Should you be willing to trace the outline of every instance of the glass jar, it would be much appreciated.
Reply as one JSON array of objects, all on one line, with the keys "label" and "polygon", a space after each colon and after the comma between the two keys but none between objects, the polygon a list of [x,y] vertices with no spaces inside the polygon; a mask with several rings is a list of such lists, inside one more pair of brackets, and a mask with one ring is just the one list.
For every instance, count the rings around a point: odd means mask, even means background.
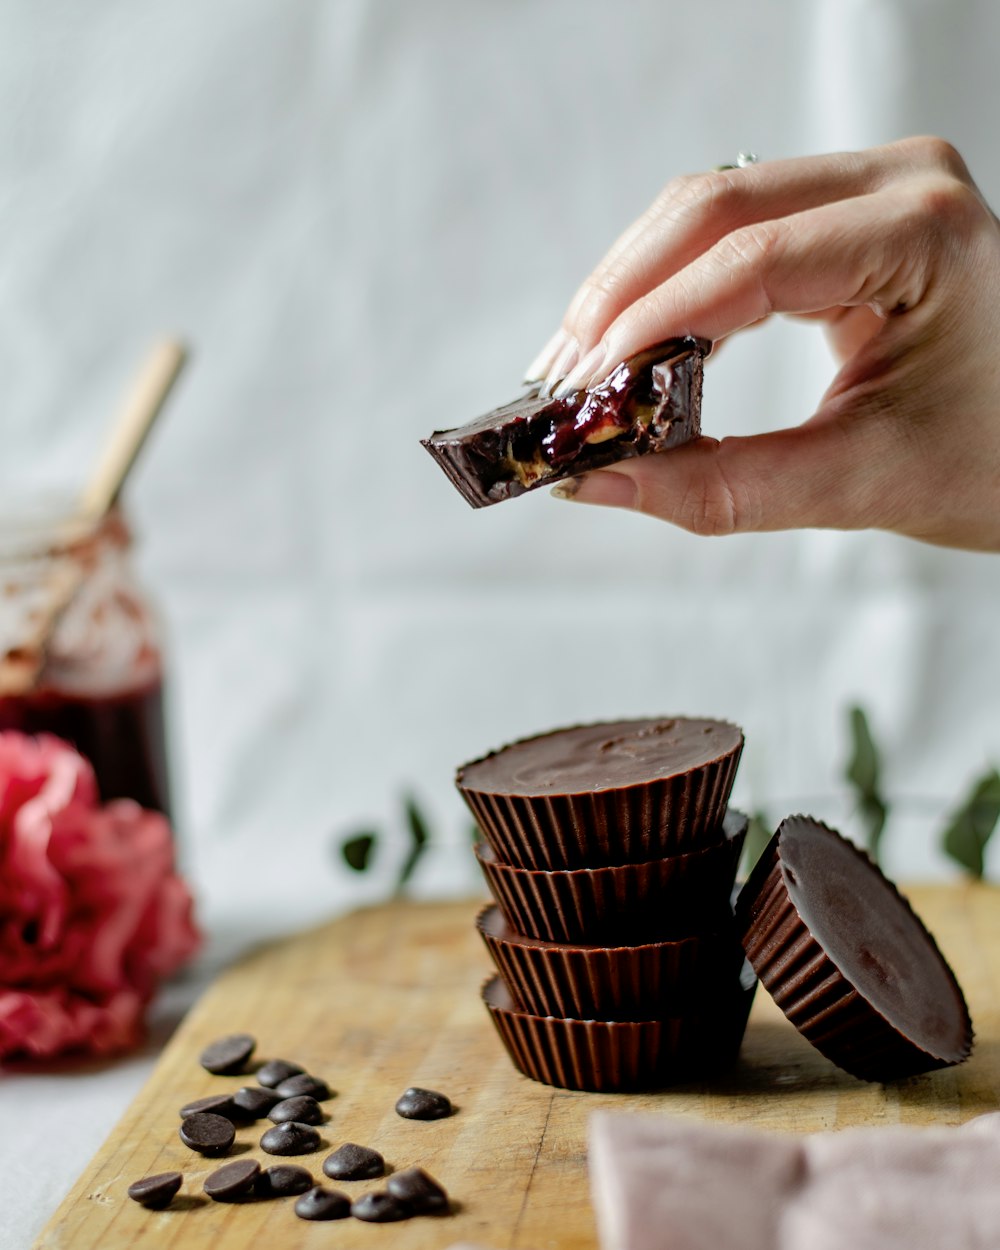
[{"label": "glass jar", "polygon": [[[163,705],[163,668],[160,633],[155,613],[135,577],[131,560],[131,534],[120,512],[114,510],[95,531],[23,511],[0,519],[0,730],[13,729],[32,734],[50,733],[69,741],[93,764],[102,799],[127,797],[170,816],[170,803]],[[56,620],[40,658],[38,650],[39,625],[61,584],[74,590]]]}]

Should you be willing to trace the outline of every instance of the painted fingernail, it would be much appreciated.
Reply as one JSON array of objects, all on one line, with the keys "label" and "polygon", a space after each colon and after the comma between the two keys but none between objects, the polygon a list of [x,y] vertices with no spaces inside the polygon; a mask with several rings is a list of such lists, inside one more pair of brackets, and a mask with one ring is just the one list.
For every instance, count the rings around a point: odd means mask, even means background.
[{"label": "painted fingernail", "polygon": [[636,484],[630,476],[610,470],[595,470],[584,475],[556,484],[550,492],[556,497],[589,504],[625,508],[635,508],[638,501]]},{"label": "painted fingernail", "polygon": [[604,360],[605,350],[603,344],[599,344],[587,353],[555,389],[552,394],[557,398],[563,398],[583,388],[595,373]]},{"label": "painted fingernail", "polygon": [[545,397],[551,396],[554,388],[566,375],[569,370],[573,368],[579,357],[579,345],[575,337],[569,336],[565,344],[552,365],[540,389],[540,394]]},{"label": "painted fingernail", "polygon": [[561,326],[525,370],[524,379],[527,383],[541,381],[546,375],[557,355],[561,350],[568,337],[567,332]]}]

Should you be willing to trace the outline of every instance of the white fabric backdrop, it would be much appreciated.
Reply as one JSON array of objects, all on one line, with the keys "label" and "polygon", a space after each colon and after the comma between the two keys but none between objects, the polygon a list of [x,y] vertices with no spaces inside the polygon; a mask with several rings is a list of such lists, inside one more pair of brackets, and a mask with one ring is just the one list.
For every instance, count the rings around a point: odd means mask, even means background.
[{"label": "white fabric backdrop", "polygon": [[[130,372],[153,336],[174,329],[194,344],[195,360],[130,489],[145,577],[163,605],[172,636],[174,744],[185,850],[219,954],[250,935],[310,919],[383,889],[393,866],[372,880],[349,879],[330,854],[332,834],[363,822],[398,823],[399,792],[414,789],[446,839],[463,842],[465,819],[450,782],[456,764],[512,737],[582,719],[673,711],[729,717],[748,731],[736,798],[778,817],[801,805],[840,818],[847,704],[861,700],[885,749],[891,790],[946,805],[1000,751],[997,559],[925,548],[890,536],[812,532],[703,541],[637,516],[565,506],[542,494],[474,514],[419,448],[418,439],[508,398],[581,277],[670,175],[719,163],[750,147],[766,157],[866,146],[926,130],[955,141],[993,204],[1000,204],[996,72],[1000,10],[988,0],[756,0],[488,3],[483,0],[173,0],[0,3],[0,489],[77,483]],[[819,332],[779,323],[727,345],[705,380],[704,428],[713,436],[776,427],[806,417],[832,374]],[[72,1129],[61,1170],[29,1213],[39,1182],[20,1174],[23,1244],[114,1119],[145,1066],[103,1074],[106,1110]],[[890,870],[910,877],[946,871],[926,820],[913,818],[888,830]],[[11,1081],[12,1098],[43,1127],[63,1085],[44,1077]],[[466,858],[435,855],[416,884],[424,891],[465,888],[476,880]]]}]

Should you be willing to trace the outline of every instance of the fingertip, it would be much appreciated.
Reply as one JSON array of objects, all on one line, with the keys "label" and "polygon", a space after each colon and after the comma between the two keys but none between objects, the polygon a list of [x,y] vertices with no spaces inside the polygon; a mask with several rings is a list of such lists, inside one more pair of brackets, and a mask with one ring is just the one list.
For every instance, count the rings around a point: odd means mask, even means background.
[{"label": "fingertip", "polygon": [[528,383],[535,383],[543,380],[551,367],[556,357],[562,349],[568,337],[567,331],[561,326],[531,362],[524,372],[524,381]]},{"label": "fingertip", "polygon": [[638,495],[636,484],[629,475],[609,469],[601,469],[555,484],[550,493],[556,498],[597,505],[629,509],[637,507]]}]

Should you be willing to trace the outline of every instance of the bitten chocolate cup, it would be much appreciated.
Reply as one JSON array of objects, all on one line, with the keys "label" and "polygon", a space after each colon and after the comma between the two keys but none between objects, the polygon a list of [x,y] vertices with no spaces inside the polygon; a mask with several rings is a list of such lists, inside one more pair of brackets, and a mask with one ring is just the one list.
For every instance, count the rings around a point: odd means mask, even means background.
[{"label": "bitten chocolate cup", "polygon": [[642,1021],[652,1013],[671,1015],[713,993],[715,986],[735,980],[745,958],[731,922],[718,931],[661,942],[619,947],[560,944],[527,938],[512,930],[495,904],[483,908],[476,920],[477,928],[517,1007],[535,1015],[611,1021]]},{"label": "bitten chocolate cup", "polygon": [[821,1052],[846,1071],[864,1080],[886,1082],[962,1062],[972,1052],[972,1025],[961,988],[929,932],[900,893],[863,852],[828,826],[805,816],[791,816],[780,825],[737,899],[736,916],[746,954],[766,988],[795,1027]]},{"label": "bitten chocolate cup", "polygon": [[535,1015],[517,1009],[507,987],[499,977],[490,978],[481,993],[500,1037],[515,1067],[530,1078],[555,1087],[602,1092],[659,1088],[676,1082],[717,1073],[734,1063],[744,1034],[757,981],[746,973],[718,991],[712,1001],[700,1010],[661,1019],[626,1022],[579,1020]]},{"label": "bitten chocolate cup", "polygon": [[613,722],[568,728],[519,741],[459,768],[455,782],[500,861],[518,867],[550,870],[640,862],[697,849],[719,840],[722,816],[729,797],[744,741],[741,729],[724,721],[678,718]]},{"label": "bitten chocolate cup", "polygon": [[615,945],[659,940],[717,927],[731,914],[729,901],[748,824],[747,816],[730,808],[722,824],[722,839],[703,849],[644,862],[594,868],[543,870],[517,868],[500,862],[493,849],[483,844],[476,845],[476,854],[491,891],[508,923],[517,933],[543,941]]}]

